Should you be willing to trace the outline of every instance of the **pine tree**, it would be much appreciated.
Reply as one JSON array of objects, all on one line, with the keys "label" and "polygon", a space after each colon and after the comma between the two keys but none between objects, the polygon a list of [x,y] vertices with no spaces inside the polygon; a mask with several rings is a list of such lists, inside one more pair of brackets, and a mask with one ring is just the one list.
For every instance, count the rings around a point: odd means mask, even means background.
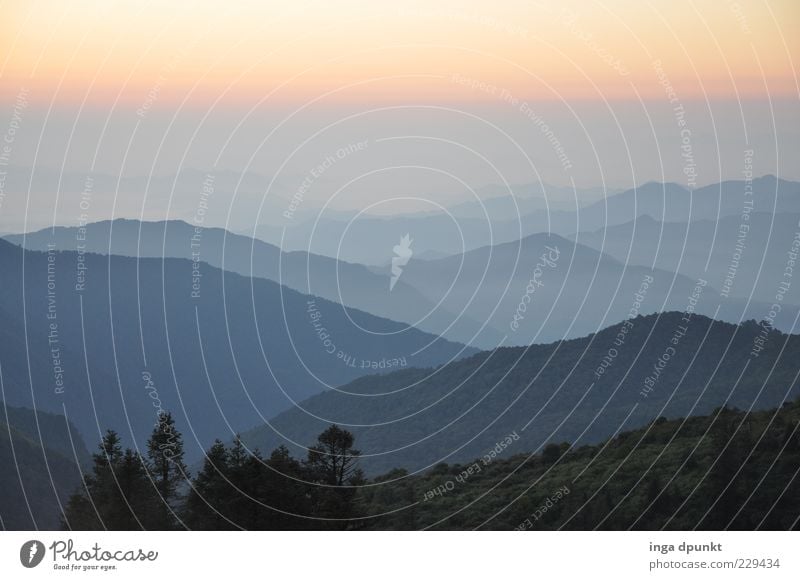
[{"label": "pine tree", "polygon": [[172,529],[178,524],[175,514],[181,500],[181,487],[189,478],[189,472],[183,460],[184,456],[182,437],[181,433],[176,429],[174,420],[169,412],[159,413],[157,423],[147,443],[148,455],[148,470],[156,498],[149,503],[153,513],[148,514],[148,520],[154,529]]},{"label": "pine tree", "polygon": [[116,504],[118,508],[115,518],[115,529],[128,530],[136,530],[147,526],[146,516],[149,512],[147,504],[150,486],[144,460],[140,454],[127,448],[115,467],[115,471],[119,500]]},{"label": "pine tree", "polygon": [[320,520],[322,526],[335,529],[345,529],[350,526],[349,520],[355,515],[355,495],[358,487],[363,481],[363,474],[357,466],[357,459],[361,452],[353,448],[354,440],[352,433],[333,425],[319,435],[317,444],[309,448],[306,464],[310,480],[317,484],[312,493],[313,513],[325,519]]},{"label": "pine tree", "polygon": [[318,436],[318,443],[309,449],[307,463],[312,473],[319,482],[330,485],[341,486],[346,484],[355,473],[357,467],[356,462],[361,451],[353,449],[354,438],[351,432],[341,429],[337,425],[333,425]]},{"label": "pine tree", "polygon": [[298,516],[311,516],[310,494],[311,488],[304,480],[306,476],[303,466],[296,459],[292,458],[287,448],[282,445],[274,450],[264,465],[264,474],[262,478],[262,486],[258,493],[265,504],[275,509],[269,510],[268,517],[267,529],[281,530],[286,529],[305,529],[313,526],[313,521]]},{"label": "pine tree", "polygon": [[186,524],[190,529],[207,530],[219,530],[238,529],[228,520],[229,514],[227,497],[233,490],[227,479],[230,473],[228,451],[220,440],[216,440],[207,453],[205,458],[203,467],[194,480],[187,496],[185,514]]},{"label": "pine tree", "polygon": [[258,529],[258,514],[259,506],[253,499],[257,483],[253,473],[253,468],[250,455],[241,440],[240,436],[237,434],[228,454],[228,476],[229,486],[227,490],[227,506],[230,519],[239,527],[246,529]]},{"label": "pine tree", "polygon": [[142,529],[129,499],[136,497],[145,482],[141,459],[130,451],[123,453],[119,437],[116,432],[109,430],[100,442],[99,451],[92,456],[92,473],[84,475],[84,487],[69,498],[63,524],[65,528],[81,530],[117,530]]}]

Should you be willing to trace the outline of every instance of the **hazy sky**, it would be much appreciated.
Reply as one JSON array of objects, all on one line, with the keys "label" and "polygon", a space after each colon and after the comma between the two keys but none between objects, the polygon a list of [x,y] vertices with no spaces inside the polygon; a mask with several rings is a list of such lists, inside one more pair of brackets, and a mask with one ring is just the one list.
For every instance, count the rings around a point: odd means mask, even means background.
[{"label": "hazy sky", "polygon": [[[424,196],[446,203],[454,194],[491,183],[526,183],[541,180],[558,185],[627,187],[650,180],[669,180],[689,187],[742,176],[746,149],[752,149],[754,171],[798,179],[800,92],[792,58],[800,56],[800,5],[795,1],[709,0],[654,2],[615,0],[592,2],[479,1],[329,2],[135,2],[14,0],[2,3],[0,26],[0,132],[11,139],[0,168],[29,167],[82,174],[171,175],[183,169],[251,171],[276,179],[271,192],[290,198],[307,178],[306,202],[359,209],[393,196]],[[21,218],[27,203],[6,186],[0,198],[0,229]],[[54,192],[43,180],[28,206],[53,213]]]}]

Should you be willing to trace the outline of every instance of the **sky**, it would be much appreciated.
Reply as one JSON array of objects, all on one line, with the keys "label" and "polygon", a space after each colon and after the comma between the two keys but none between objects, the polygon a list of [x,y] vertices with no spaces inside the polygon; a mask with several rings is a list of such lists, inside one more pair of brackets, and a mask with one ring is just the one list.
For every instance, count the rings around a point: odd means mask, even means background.
[{"label": "sky", "polygon": [[[423,196],[445,204],[471,190],[491,184],[551,183],[560,186],[627,188],[648,181],[674,181],[689,188],[740,177],[751,149],[754,172],[798,179],[800,95],[794,60],[800,57],[800,4],[793,0],[541,1],[272,2],[188,2],[13,0],[0,3],[0,132],[11,139],[0,168],[17,172],[0,191],[0,231],[17,226],[20,220],[75,219],[61,204],[75,204],[51,175],[172,176],[186,170],[252,172],[266,177],[265,195],[290,199],[310,178],[303,203],[358,210],[392,198]],[[154,205],[126,190],[124,198],[102,210],[166,216],[170,204]],[[221,202],[219,216],[244,213],[232,192]],[[9,188],[18,181],[37,191],[23,197]]]}]

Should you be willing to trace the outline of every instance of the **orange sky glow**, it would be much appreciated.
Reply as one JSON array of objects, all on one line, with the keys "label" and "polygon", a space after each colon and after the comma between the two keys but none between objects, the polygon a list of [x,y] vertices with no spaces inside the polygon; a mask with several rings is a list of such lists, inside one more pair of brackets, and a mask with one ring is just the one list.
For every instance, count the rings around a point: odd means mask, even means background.
[{"label": "orange sky glow", "polygon": [[800,19],[800,4],[792,0],[778,2],[705,0],[658,2],[611,0],[592,2],[478,1],[389,3],[357,1],[331,2],[132,2],[13,0],[4,3],[0,31],[0,90],[6,97],[30,86],[32,98],[58,102],[123,103],[139,107],[148,93],[157,93],[160,105],[180,102],[190,94],[190,103],[205,105],[219,98],[250,103],[267,97],[277,103],[322,98],[331,101],[476,101],[509,98],[530,99],[624,99],[664,97],[654,63],[659,61],[670,85],[684,98],[790,98],[799,95],[793,60],[800,56],[800,42],[794,32]]}]

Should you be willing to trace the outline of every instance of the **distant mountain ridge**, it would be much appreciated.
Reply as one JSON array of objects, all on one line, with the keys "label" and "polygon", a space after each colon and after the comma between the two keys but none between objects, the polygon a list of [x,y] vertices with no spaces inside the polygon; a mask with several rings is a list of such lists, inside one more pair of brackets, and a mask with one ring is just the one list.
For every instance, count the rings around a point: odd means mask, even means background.
[{"label": "distant mountain ridge", "polygon": [[[670,222],[663,236],[646,215],[634,241],[635,250],[626,264],[628,243],[624,225],[576,236],[580,244],[555,234],[533,234],[513,242],[482,247],[462,254],[419,259],[412,241],[410,258],[395,286],[389,262],[382,267],[367,267],[305,252],[283,252],[275,246],[216,228],[196,228],[182,221],[154,222],[119,220],[89,224],[85,230],[60,227],[6,238],[11,242],[44,251],[50,243],[69,250],[81,243],[83,251],[152,258],[175,257],[207,263],[225,270],[275,281],[303,293],[309,293],[467,345],[487,349],[502,344],[520,345],[581,336],[598,330],[626,316],[644,280],[652,280],[638,305],[641,313],[683,309],[698,279],[707,281],[697,312],[732,322],[765,316],[774,297],[776,281],[785,266],[784,252],[767,252],[768,264],[759,281],[759,290],[748,303],[748,291],[722,296],[739,217],[734,215],[721,221],[711,269],[702,254],[711,246],[709,235],[714,232],[705,221],[695,222],[684,254],[698,257],[679,262],[683,239],[680,223]],[[550,247],[559,250],[559,263],[543,272],[534,296],[527,290],[539,257]],[[789,330],[800,303],[800,297],[793,290],[774,323],[778,329]],[[750,243],[754,248],[771,230],[760,222],[765,214],[755,213]],[[745,288],[758,269],[741,266],[735,289]],[[793,232],[790,214],[782,214],[777,221],[782,232]],[[771,248],[787,247],[791,240],[775,231]],[[516,313],[521,304],[528,310],[524,315]],[[647,259],[657,251],[659,260]],[[511,327],[514,316],[523,318]],[[531,308],[522,302],[531,299]],[[680,267],[677,275],[670,269]]]},{"label": "distant mountain ridge", "polygon": [[[741,213],[744,201],[745,180],[723,182],[689,190],[675,183],[646,183],[572,210],[556,209],[535,209],[528,200],[521,205],[528,208],[517,215],[510,198],[493,201],[481,212],[468,211],[458,216],[451,215],[448,209],[439,212],[419,215],[401,215],[391,220],[375,216],[363,216],[356,220],[333,218],[329,219],[324,214],[305,221],[294,220],[281,226],[263,224],[250,229],[250,235],[274,244],[282,243],[285,249],[307,249],[311,252],[369,265],[379,265],[385,262],[385,250],[407,233],[417,240],[419,251],[433,251],[453,255],[486,246],[511,242],[542,231],[568,237],[578,231],[592,231],[629,222],[643,215],[648,215],[659,221],[679,221],[712,220]],[[800,213],[800,183],[766,175],[752,180],[754,212]]]},{"label": "distant mountain ridge", "polygon": [[[648,266],[627,264],[599,251],[554,234],[534,234],[519,241],[476,249],[462,255],[427,261],[410,261],[404,270],[403,280],[420,291],[428,300],[441,304],[447,311],[461,313],[472,319],[485,321],[505,336],[502,345],[524,345],[578,337],[595,332],[628,316],[632,308],[641,314],[685,309],[699,282],[702,286],[695,308],[698,313],[735,323],[746,319],[763,319],[770,310],[771,301],[765,303],[721,296],[719,286],[715,287],[709,274],[695,278]],[[791,329],[798,310],[788,299],[772,323],[778,328],[787,331]],[[791,294],[797,296],[797,288]]]},{"label": "distant mountain ridge", "polygon": [[[570,237],[574,240],[632,265],[649,266],[694,277],[705,277],[721,291],[732,297],[747,298],[752,294],[753,299],[769,303],[774,301],[777,287],[785,278],[784,274],[792,253],[796,254],[800,247],[800,213],[784,213],[750,212],[723,217],[718,220],[701,220],[689,222],[660,222],[646,214],[631,222],[590,232],[581,232]],[[797,305],[800,301],[800,294],[791,291],[783,297],[785,301]]]},{"label": "distant mountain ridge", "polygon": [[[361,265],[300,251],[282,252],[279,247],[218,228],[204,228],[179,220],[152,222],[119,219],[87,224],[84,228],[66,227],[48,228],[31,233],[6,236],[6,240],[29,249],[44,251],[54,242],[60,249],[143,258],[180,258],[207,263],[212,266],[243,275],[262,278],[276,282],[305,294],[311,294],[388,319],[413,325],[424,331],[441,335],[447,329],[447,338],[465,343],[495,344],[501,336],[490,327],[481,329],[481,323],[462,316],[453,325],[454,315],[443,310],[401,279],[390,289],[390,275],[376,273]],[[386,249],[387,261],[391,255],[391,247]]]}]

